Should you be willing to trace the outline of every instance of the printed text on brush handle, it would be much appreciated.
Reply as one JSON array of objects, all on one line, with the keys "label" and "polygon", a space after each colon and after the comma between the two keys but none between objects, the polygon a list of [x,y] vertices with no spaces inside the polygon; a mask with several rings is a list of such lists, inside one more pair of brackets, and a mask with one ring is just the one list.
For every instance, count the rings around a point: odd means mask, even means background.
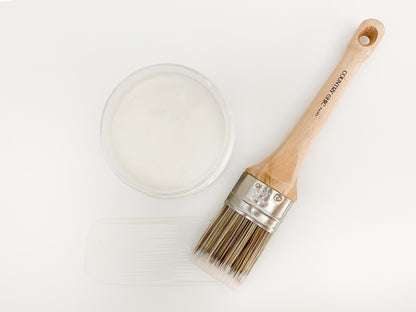
[{"label": "printed text on brush handle", "polygon": [[331,99],[332,96],[336,91],[341,84],[348,73],[348,71],[344,69],[339,76],[337,80],[324,98],[323,98],[319,108],[316,112],[315,115],[317,117]]}]

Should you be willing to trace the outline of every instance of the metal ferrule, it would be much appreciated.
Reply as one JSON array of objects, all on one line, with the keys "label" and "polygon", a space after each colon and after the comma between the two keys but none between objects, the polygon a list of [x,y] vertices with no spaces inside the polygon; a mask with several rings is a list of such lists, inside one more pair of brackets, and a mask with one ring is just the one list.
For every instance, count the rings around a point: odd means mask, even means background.
[{"label": "metal ferrule", "polygon": [[225,201],[225,204],[248,219],[255,223],[262,228],[271,233],[275,232],[278,226],[286,214],[293,203],[293,201],[252,176],[244,172]]}]

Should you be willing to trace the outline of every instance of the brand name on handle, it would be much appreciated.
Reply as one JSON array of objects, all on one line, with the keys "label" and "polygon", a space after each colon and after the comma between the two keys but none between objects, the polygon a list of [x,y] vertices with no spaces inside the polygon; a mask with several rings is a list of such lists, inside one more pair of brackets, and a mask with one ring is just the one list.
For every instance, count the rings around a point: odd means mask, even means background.
[{"label": "brand name on handle", "polygon": [[323,98],[319,108],[318,109],[315,114],[315,116],[318,116],[320,113],[322,111],[338,88],[341,84],[346,76],[348,72],[345,70],[343,70],[324,98]]}]

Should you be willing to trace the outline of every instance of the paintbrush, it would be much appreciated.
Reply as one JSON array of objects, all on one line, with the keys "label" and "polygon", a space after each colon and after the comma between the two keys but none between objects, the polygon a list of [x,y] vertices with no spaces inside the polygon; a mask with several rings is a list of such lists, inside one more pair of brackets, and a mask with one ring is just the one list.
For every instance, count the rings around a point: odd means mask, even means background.
[{"label": "paintbrush", "polygon": [[246,169],[225,201],[225,204],[195,247],[192,260],[203,269],[232,288],[236,288],[248,274],[263,250],[271,236],[276,230],[292,205],[297,199],[297,190],[296,185],[300,166],[310,146],[321,129],[352,78],[360,66],[372,53],[384,34],[384,26],[380,21],[373,19],[368,19],[361,23],[351,39],[341,60],[299,121],[288,136],[276,151],[262,162]]}]

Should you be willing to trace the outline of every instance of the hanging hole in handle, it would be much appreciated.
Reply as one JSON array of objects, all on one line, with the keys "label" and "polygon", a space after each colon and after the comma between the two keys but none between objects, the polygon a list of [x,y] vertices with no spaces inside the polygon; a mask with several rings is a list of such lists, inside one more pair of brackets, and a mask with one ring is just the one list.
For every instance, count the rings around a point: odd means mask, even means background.
[{"label": "hanging hole in handle", "polygon": [[365,46],[369,45],[370,41],[370,38],[364,35],[362,36],[360,36],[359,41],[361,45]]},{"label": "hanging hole in handle", "polygon": [[361,45],[364,46],[370,46],[376,41],[378,36],[378,32],[376,28],[372,26],[370,26],[366,28],[358,35],[358,40]]}]

